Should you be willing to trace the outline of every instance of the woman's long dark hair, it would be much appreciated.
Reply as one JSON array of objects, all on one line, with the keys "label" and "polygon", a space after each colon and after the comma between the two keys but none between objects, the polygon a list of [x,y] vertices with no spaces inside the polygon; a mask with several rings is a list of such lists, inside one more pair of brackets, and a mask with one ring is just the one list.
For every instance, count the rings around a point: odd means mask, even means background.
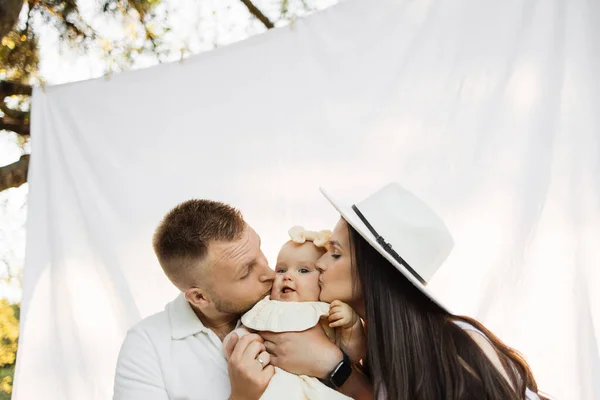
[{"label": "woman's long dark hair", "polygon": [[[364,298],[367,330],[367,358],[368,372],[372,379],[376,396],[382,391],[389,400],[452,400],[485,399],[524,400],[526,386],[537,393],[537,385],[527,364],[517,352],[504,344],[480,323],[470,318],[452,315],[427,297],[397,270],[348,224],[350,245],[353,250],[352,267],[355,283],[360,284]],[[493,344],[509,378],[510,384],[501,374],[471,337],[453,321],[465,321],[482,332]]]}]

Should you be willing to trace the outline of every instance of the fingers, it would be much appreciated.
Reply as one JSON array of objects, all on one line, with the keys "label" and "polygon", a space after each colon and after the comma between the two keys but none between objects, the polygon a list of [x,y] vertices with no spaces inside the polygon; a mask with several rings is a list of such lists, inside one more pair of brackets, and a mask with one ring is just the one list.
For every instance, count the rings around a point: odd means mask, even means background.
[{"label": "fingers", "polygon": [[263,331],[259,333],[261,334],[260,335],[264,340],[265,341],[273,342],[273,344],[276,340],[277,335],[281,335],[278,333],[276,333],[267,331]]},{"label": "fingers", "polygon": [[274,375],[275,373],[275,368],[271,365],[269,365],[265,367],[262,372],[264,379],[266,379],[266,382],[269,382]]},{"label": "fingers", "polygon": [[[264,349],[260,346],[265,346],[262,344],[263,340],[259,335],[255,334],[248,334],[243,337],[238,339],[236,344],[234,343],[235,348],[233,350],[229,359],[233,359],[240,360],[242,359],[246,351],[251,344],[256,343],[251,350],[254,354],[252,358],[255,358],[258,353]],[[230,342],[236,342],[233,337],[232,338],[227,345],[230,346]],[[255,347],[258,345],[260,347]]]},{"label": "fingers", "polygon": [[256,341],[262,343],[264,342],[264,340],[260,335],[256,334],[249,334],[245,336],[241,339],[249,338],[247,339],[251,341]]},{"label": "fingers", "polygon": [[334,300],[334,301],[330,303],[330,308],[333,307],[339,307],[344,305],[346,304],[338,300]]},{"label": "fingers", "polygon": [[263,338],[266,349],[272,356],[277,354],[277,348],[283,346],[285,342],[286,333],[278,333],[262,331],[261,335]]},{"label": "fingers", "polygon": [[270,359],[269,366],[273,366],[277,367],[280,366],[280,361],[282,360],[278,356],[271,353],[270,354]]},{"label": "fingers", "polygon": [[277,337],[269,334],[268,336],[264,336],[265,340],[264,344],[267,352],[269,353],[270,359],[270,365],[279,366],[278,361],[279,363],[279,359],[277,353],[278,349],[277,344],[267,339],[267,337],[273,338],[273,339]]},{"label": "fingers", "polygon": [[330,306],[329,312],[330,316],[332,313],[341,313],[348,312],[347,309],[343,303],[340,305],[338,305]]},{"label": "fingers", "polygon": [[345,321],[343,320],[339,320],[334,322],[333,322],[329,324],[329,327],[333,328],[342,327],[345,325]]},{"label": "fingers", "polygon": [[328,319],[330,323],[329,322],[329,327],[333,328],[346,326],[345,325],[349,322],[349,318],[344,314],[346,314],[342,309],[338,307],[335,307],[331,309]]},{"label": "fingers", "polygon": [[269,341],[265,341],[264,344],[267,352],[268,352],[272,355],[276,354],[275,349],[275,345],[274,343]]},{"label": "fingers", "polygon": [[344,319],[344,317],[343,313],[339,312],[333,312],[335,313],[331,313],[328,318],[329,321],[332,322],[339,320]]},{"label": "fingers", "polygon": [[264,368],[270,364],[271,359],[271,355],[266,351],[262,351],[257,357],[256,359],[262,361],[262,362],[263,363],[259,362],[262,366]]},{"label": "fingers", "polygon": [[242,358],[248,360],[252,360],[256,359],[261,352],[265,351],[265,347],[264,344],[256,341],[254,341],[247,346],[245,351],[244,352]]},{"label": "fingers", "polygon": [[238,343],[239,337],[237,333],[233,333],[226,344],[225,348],[226,358],[230,359],[235,348],[237,343]]}]

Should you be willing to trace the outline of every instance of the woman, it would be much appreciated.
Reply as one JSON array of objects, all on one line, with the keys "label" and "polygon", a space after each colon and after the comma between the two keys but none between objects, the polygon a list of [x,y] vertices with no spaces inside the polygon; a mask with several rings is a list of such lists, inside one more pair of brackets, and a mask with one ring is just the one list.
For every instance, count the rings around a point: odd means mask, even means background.
[{"label": "woman", "polygon": [[366,370],[372,381],[376,399],[539,399],[535,380],[525,360],[515,351],[503,343],[480,323],[470,318],[453,315],[426,287],[427,282],[443,263],[453,246],[453,241],[442,220],[423,202],[397,184],[390,184],[364,201],[349,208],[342,206],[324,191],[327,198],[342,215],[332,234],[328,251],[317,264],[322,273],[320,278],[322,290],[320,300],[328,302],[340,300],[351,305],[365,322],[368,336]]}]

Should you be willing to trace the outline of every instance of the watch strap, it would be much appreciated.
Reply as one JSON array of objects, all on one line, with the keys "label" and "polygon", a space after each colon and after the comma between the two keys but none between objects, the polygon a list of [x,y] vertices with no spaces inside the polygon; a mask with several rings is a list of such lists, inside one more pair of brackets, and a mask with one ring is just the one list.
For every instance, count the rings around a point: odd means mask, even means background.
[{"label": "watch strap", "polygon": [[318,379],[327,386],[331,388],[336,389],[340,388],[347,380],[350,376],[352,372],[352,365],[350,360],[346,353],[342,351],[343,358],[329,374],[326,379]]}]

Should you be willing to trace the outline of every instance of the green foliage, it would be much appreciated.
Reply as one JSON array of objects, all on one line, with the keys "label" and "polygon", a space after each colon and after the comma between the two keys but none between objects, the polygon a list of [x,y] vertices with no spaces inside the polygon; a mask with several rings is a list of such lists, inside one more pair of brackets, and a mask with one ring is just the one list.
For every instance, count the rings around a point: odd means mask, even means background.
[{"label": "green foliage", "polygon": [[0,72],[10,76],[11,80],[25,82],[28,77],[32,75],[37,71],[39,60],[37,45],[37,38],[34,33],[30,30],[17,29],[10,32],[1,40],[0,51]]},{"label": "green foliage", "polygon": [[11,304],[5,299],[0,299],[0,400],[10,399],[12,387],[18,341],[19,322],[20,312],[20,304]]},{"label": "green foliage", "polygon": [[13,377],[15,368],[13,364],[11,367],[0,368],[0,400],[10,400],[12,393]]},{"label": "green foliage", "polygon": [[[34,27],[36,21],[41,21],[43,25],[54,29],[58,34],[61,44],[85,52],[94,44],[101,43],[108,48],[123,47],[123,43],[112,43],[101,37],[86,21],[80,13],[76,0],[45,0],[35,1],[24,1],[24,9],[21,13],[20,18],[12,23],[13,29],[7,35],[0,39],[0,79],[29,83],[29,78],[35,77],[39,67],[38,44],[37,32]],[[137,46],[131,46],[122,52],[124,58],[130,57],[129,51],[139,52],[144,49],[156,50],[158,37],[162,32],[155,32],[148,27],[157,20],[154,10],[161,0],[105,0],[100,6],[99,14],[108,14],[114,18],[122,18],[126,17],[139,27],[145,34],[145,40],[140,41]]]}]

